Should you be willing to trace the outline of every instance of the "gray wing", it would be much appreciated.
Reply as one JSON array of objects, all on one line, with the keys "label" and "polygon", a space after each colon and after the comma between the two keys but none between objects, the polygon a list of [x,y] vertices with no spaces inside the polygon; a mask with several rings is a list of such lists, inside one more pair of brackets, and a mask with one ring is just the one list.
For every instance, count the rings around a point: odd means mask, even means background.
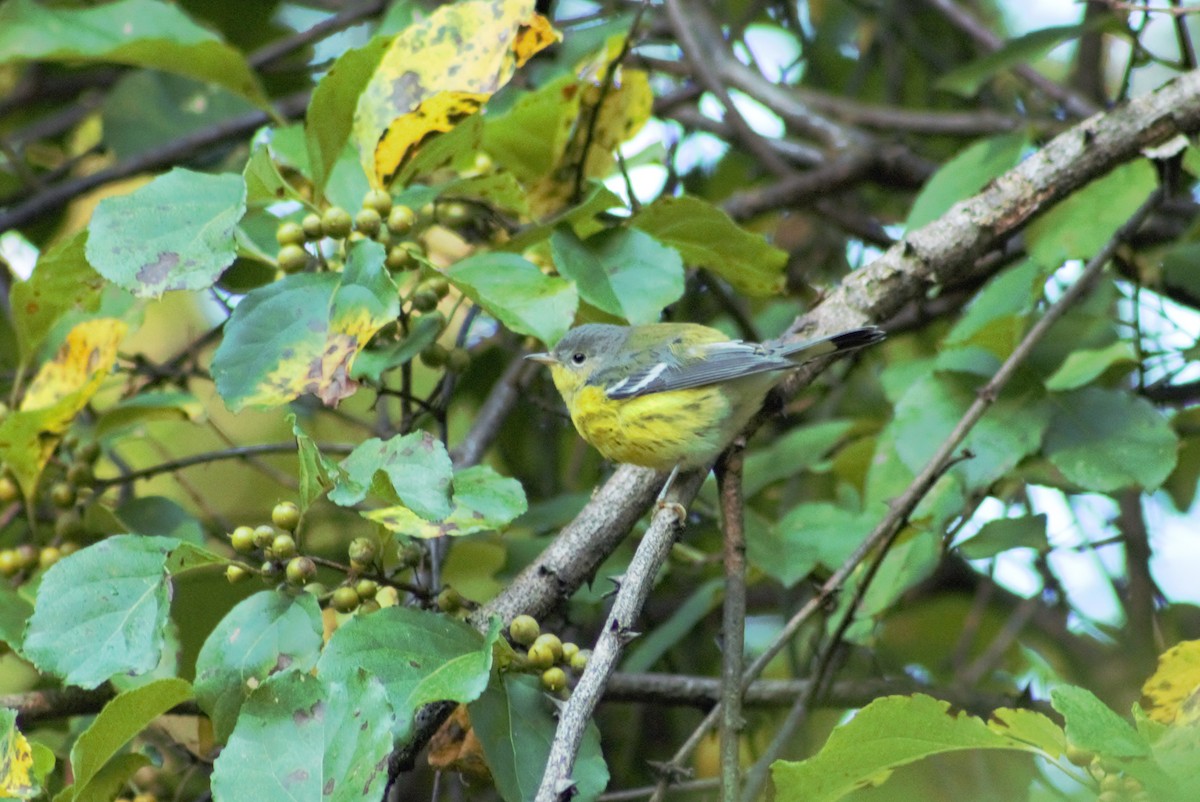
[{"label": "gray wing", "polygon": [[699,344],[680,354],[664,350],[657,361],[622,378],[596,376],[597,383],[605,385],[606,395],[612,399],[626,399],[656,393],[698,387],[764,372],[788,369],[797,366],[791,360],[771,354],[759,346],[738,341]]}]

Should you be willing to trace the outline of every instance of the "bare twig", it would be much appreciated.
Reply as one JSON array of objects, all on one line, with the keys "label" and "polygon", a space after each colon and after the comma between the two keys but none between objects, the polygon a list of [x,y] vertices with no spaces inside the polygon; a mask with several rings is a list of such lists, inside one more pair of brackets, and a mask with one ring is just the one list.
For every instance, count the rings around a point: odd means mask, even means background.
[{"label": "bare twig", "polygon": [[720,730],[721,799],[727,802],[736,802],[740,792],[740,740],[744,725],[742,714],[742,677],[744,654],[746,604],[746,544],[743,520],[742,472],[744,460],[744,441],[736,441],[716,464],[721,506],[724,553],[725,587],[722,624],[721,705],[723,711]]}]

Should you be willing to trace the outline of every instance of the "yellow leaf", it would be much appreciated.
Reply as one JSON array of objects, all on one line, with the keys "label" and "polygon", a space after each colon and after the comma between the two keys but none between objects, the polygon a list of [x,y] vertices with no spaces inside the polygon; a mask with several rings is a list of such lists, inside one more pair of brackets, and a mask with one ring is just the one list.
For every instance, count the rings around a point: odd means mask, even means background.
[{"label": "yellow leaf", "polygon": [[81,393],[75,412],[81,409],[108,374],[116,360],[117,347],[127,330],[126,323],[116,319],[107,318],[84,321],[74,327],[53,359],[42,365],[26,392],[20,407],[24,411],[45,409],[76,393]]},{"label": "yellow leaf", "polygon": [[1155,673],[1143,684],[1141,704],[1150,718],[1165,724],[1193,722],[1200,718],[1200,639],[1179,643],[1161,655]]},{"label": "yellow leaf", "polygon": [[[653,97],[647,73],[641,70],[624,68],[610,61],[619,53],[610,44],[601,60],[593,60],[581,67],[579,83],[571,91],[572,100],[580,106],[579,113],[563,118],[562,122],[573,127],[556,169],[544,176],[530,191],[529,206],[535,218],[547,217],[561,210],[571,200],[579,173],[579,163],[583,163],[582,176],[583,180],[604,178],[611,174],[616,162],[614,154],[617,147],[637,134],[651,117]],[[607,90],[604,85],[605,73],[609,69],[617,70]]]},{"label": "yellow leaf", "polygon": [[439,7],[432,15],[402,31],[392,42],[360,97],[355,111],[354,134],[364,171],[374,186],[385,186],[400,168],[430,136],[451,130],[458,122],[476,112],[490,96],[509,81],[515,69],[558,37],[548,22],[534,11],[534,0],[469,0]]},{"label": "yellow leaf", "polygon": [[28,741],[13,725],[6,734],[0,735],[0,796],[6,798],[29,799],[39,791],[32,777],[33,761],[32,751]]}]

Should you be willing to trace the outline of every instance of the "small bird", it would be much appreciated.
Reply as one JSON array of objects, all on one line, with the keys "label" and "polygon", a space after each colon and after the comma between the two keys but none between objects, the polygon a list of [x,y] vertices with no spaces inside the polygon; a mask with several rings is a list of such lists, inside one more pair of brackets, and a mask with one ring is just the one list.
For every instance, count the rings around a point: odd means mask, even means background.
[{"label": "small bird", "polygon": [[750,343],[730,339],[722,332],[699,324],[663,323],[630,327],[605,324],[587,324],[571,329],[549,353],[531,354],[525,358],[549,365],[554,383],[565,402],[577,431],[607,459],[671,473],[659,498],[661,502],[677,473],[712,463],[760,408],[769,390],[782,379],[785,372],[814,359],[852,351],[882,341],[885,332],[876,327],[857,328],[816,340],[776,345]]}]

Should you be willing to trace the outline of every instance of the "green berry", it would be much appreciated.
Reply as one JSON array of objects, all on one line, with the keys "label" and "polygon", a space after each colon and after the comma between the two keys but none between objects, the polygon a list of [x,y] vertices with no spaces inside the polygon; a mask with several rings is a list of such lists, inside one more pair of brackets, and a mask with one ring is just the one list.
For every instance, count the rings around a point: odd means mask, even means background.
[{"label": "green berry", "polygon": [[61,509],[65,509],[74,505],[77,495],[75,486],[68,482],[57,482],[51,487],[50,496],[53,505]]},{"label": "green berry", "polygon": [[465,600],[459,592],[451,587],[445,587],[438,595],[436,599],[436,603],[439,610],[446,613],[453,613],[461,610],[464,605]]},{"label": "green berry", "polygon": [[384,586],[378,590],[373,599],[382,607],[391,607],[399,604],[399,592],[394,586]]},{"label": "green berry", "polygon": [[16,573],[19,569],[17,554],[14,549],[4,549],[0,551],[0,575],[6,576],[10,576]]},{"label": "green berry", "polygon": [[363,202],[363,208],[373,210],[383,217],[387,217],[391,211],[393,206],[393,199],[387,191],[380,189],[372,189],[365,196]]},{"label": "green berry", "polygon": [[568,665],[570,665],[572,659],[579,653],[580,649],[578,645],[572,642],[562,642],[562,662]]},{"label": "green berry", "polygon": [[450,284],[446,279],[439,276],[437,277],[428,279],[421,283],[421,287],[433,291],[440,299],[444,299],[449,294]]},{"label": "green berry", "polygon": [[540,626],[537,620],[532,616],[523,614],[515,617],[509,625],[509,635],[515,643],[527,647],[532,645],[540,635]]},{"label": "green berry", "polygon": [[300,511],[298,507],[295,503],[288,501],[277,503],[272,511],[271,515],[273,524],[279,528],[290,532],[296,529],[300,520]]},{"label": "green berry", "polygon": [[540,670],[544,670],[549,668],[554,665],[555,661],[554,654],[550,648],[543,644],[536,643],[527,650],[527,659],[530,667]]},{"label": "green berry", "polygon": [[248,570],[243,566],[239,564],[232,564],[226,567],[225,576],[227,581],[233,584],[244,580],[249,574]]},{"label": "green berry", "polygon": [[343,239],[351,233],[354,222],[347,210],[334,206],[326,210],[322,217],[322,231],[325,236],[337,239]]},{"label": "green berry", "polygon": [[340,586],[333,593],[330,602],[337,612],[347,613],[351,612],[359,606],[360,602],[360,598],[354,588],[347,586]]},{"label": "green berry", "polygon": [[288,534],[279,534],[274,538],[270,547],[270,553],[275,559],[282,560],[286,560],[296,555],[296,544],[292,535]]},{"label": "green berry", "polygon": [[417,263],[413,258],[409,249],[402,244],[398,244],[389,248],[385,261],[386,267],[393,272],[411,269],[416,267]]},{"label": "green berry", "polygon": [[17,547],[16,551],[18,567],[22,569],[32,568],[37,562],[39,553],[37,548],[30,544],[22,544]]},{"label": "green berry", "polygon": [[471,357],[469,353],[466,349],[459,347],[450,349],[447,359],[447,367],[451,372],[458,373],[465,372],[470,365]]},{"label": "green berry", "polygon": [[360,604],[358,608],[359,614],[367,614],[380,610],[381,606],[375,599],[365,599]]},{"label": "green berry", "polygon": [[370,599],[375,597],[379,589],[378,585],[375,581],[368,579],[360,579],[354,586],[357,593],[363,599]]},{"label": "green berry", "polygon": [[293,221],[287,221],[280,224],[276,230],[276,240],[280,246],[284,246],[292,244],[299,245],[303,245],[306,239],[306,232],[302,225]]},{"label": "green berry", "polygon": [[363,208],[356,214],[354,222],[354,229],[369,237],[373,237],[379,233],[382,222],[379,212],[370,208]]},{"label": "green berry", "polygon": [[572,670],[576,672],[583,672],[586,668],[592,654],[591,650],[581,649],[572,657],[569,664]]},{"label": "green berry", "polygon": [[439,222],[452,228],[461,226],[470,220],[472,216],[471,210],[466,204],[459,202],[451,202],[440,204],[438,208],[438,216]]},{"label": "green berry", "polygon": [[400,564],[405,567],[410,568],[414,567],[420,564],[424,556],[424,549],[418,544],[414,542],[408,542],[401,545],[398,549],[398,556]]},{"label": "green berry", "polygon": [[247,554],[251,552],[256,548],[255,537],[255,530],[248,526],[243,525],[238,527],[230,534],[231,544],[236,553]]},{"label": "green berry", "polygon": [[260,549],[265,549],[270,547],[278,533],[272,526],[263,524],[257,527],[253,530],[254,546]]},{"label": "green berry", "polygon": [[358,537],[351,542],[348,548],[348,556],[352,566],[359,570],[368,567],[373,564],[378,554],[378,545],[374,539],[367,537]]},{"label": "green berry", "polygon": [[438,310],[434,310],[419,316],[421,321],[428,319],[432,321],[429,325],[431,328],[436,326],[436,330],[440,332],[445,329],[448,321],[443,313]]},{"label": "green berry", "polygon": [[80,446],[76,453],[76,459],[90,464],[94,464],[100,456],[101,450],[100,445],[94,440]]},{"label": "green berry", "polygon": [[1072,743],[1068,743],[1065,751],[1065,755],[1068,761],[1077,766],[1084,767],[1088,766],[1096,755],[1090,750],[1084,749]]},{"label": "green berry", "polygon": [[69,539],[77,537],[83,533],[83,525],[82,520],[78,512],[74,510],[64,510],[56,516],[54,530],[56,539]]},{"label": "green berry", "polygon": [[91,465],[85,462],[74,462],[69,466],[66,476],[68,482],[78,487],[88,487],[94,484],[95,480]]},{"label": "green berry", "polygon": [[416,219],[416,215],[410,207],[403,205],[398,205],[393,207],[387,217],[387,229],[397,236],[406,234],[411,230]]},{"label": "green berry", "polygon": [[561,641],[558,636],[551,633],[543,633],[537,637],[533,644],[534,647],[541,645],[546,646],[553,653],[554,663],[563,659],[563,646]]},{"label": "green berry", "polygon": [[286,581],[290,584],[296,586],[303,586],[312,581],[317,574],[317,567],[314,561],[306,556],[298,556],[289,560],[285,569]]},{"label": "green berry", "polygon": [[328,589],[323,583],[314,581],[305,584],[303,588],[304,592],[319,598],[324,596],[328,593]]},{"label": "green berry", "polygon": [[14,501],[19,495],[19,488],[13,479],[8,476],[0,476],[0,503],[8,503]]},{"label": "green berry", "polygon": [[282,569],[280,563],[272,560],[266,560],[262,565],[260,569],[261,575],[266,582],[279,575]]},{"label": "green berry", "polygon": [[565,673],[560,667],[552,667],[545,670],[541,676],[541,681],[544,688],[551,692],[557,692],[566,687],[567,678]]},{"label": "green berry", "polygon": [[314,241],[320,239],[324,236],[321,216],[315,213],[309,213],[301,220],[301,226],[307,240]]},{"label": "green berry", "polygon": [[449,353],[447,349],[439,343],[434,342],[424,348],[420,353],[419,357],[421,362],[426,366],[432,368],[440,368],[444,366],[448,359]]},{"label": "green berry", "polygon": [[291,274],[301,271],[307,267],[309,259],[309,253],[302,245],[294,244],[283,245],[277,255],[277,263],[280,269],[286,273]]},{"label": "green berry", "polygon": [[41,549],[39,553],[38,560],[39,567],[43,569],[47,569],[59,561],[63,556],[59,548],[52,546],[46,546]]},{"label": "green berry", "polygon": [[439,299],[436,293],[430,290],[417,290],[413,295],[411,301],[412,307],[419,312],[430,312],[437,308]]}]

